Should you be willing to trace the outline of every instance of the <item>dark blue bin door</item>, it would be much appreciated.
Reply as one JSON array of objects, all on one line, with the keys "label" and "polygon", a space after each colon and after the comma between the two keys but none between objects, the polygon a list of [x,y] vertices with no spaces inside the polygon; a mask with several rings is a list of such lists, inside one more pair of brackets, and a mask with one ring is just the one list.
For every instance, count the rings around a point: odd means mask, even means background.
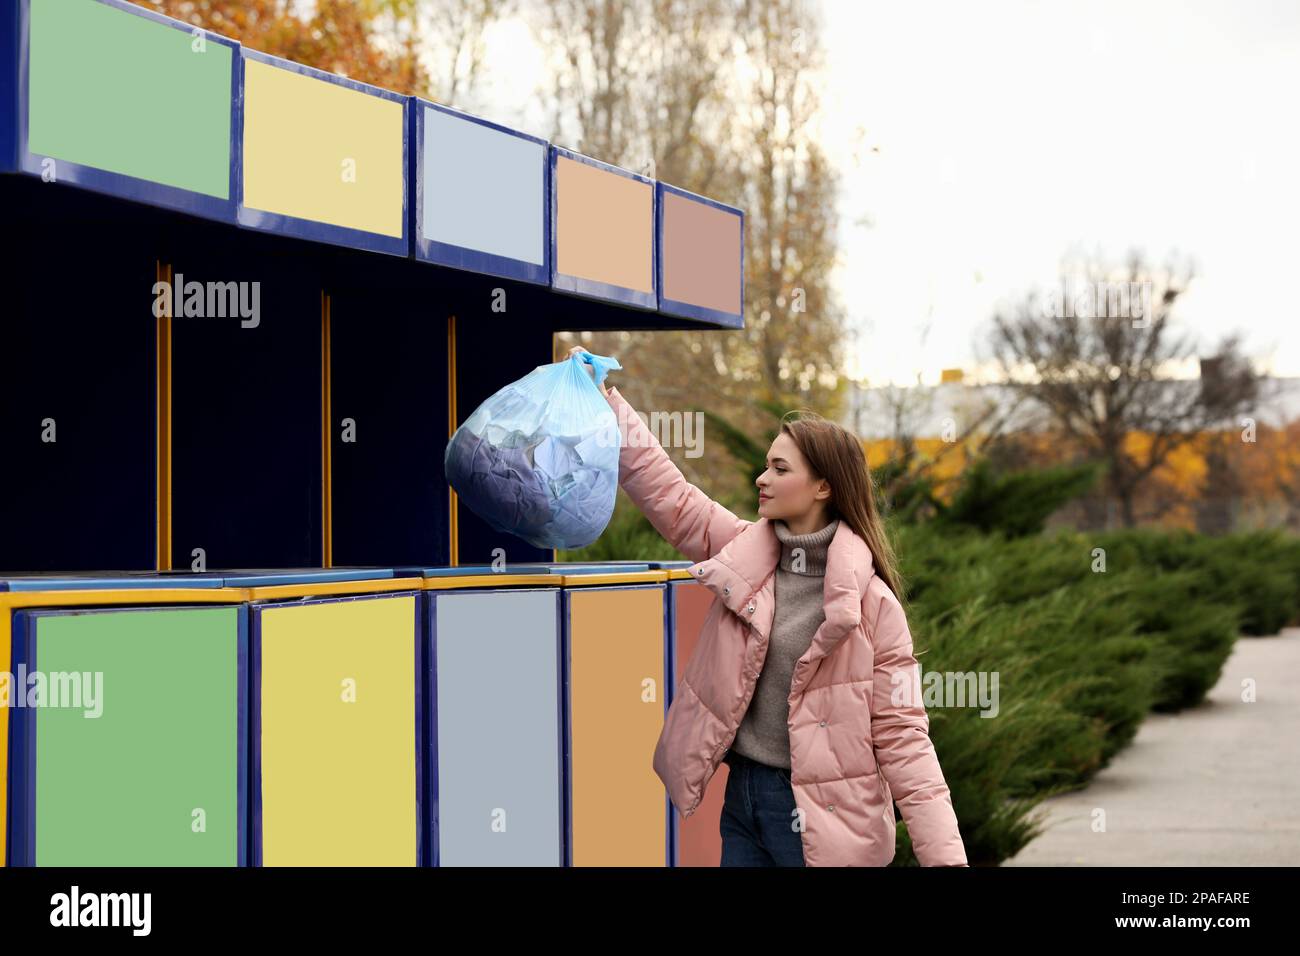
[{"label": "dark blue bin door", "polygon": [[0,572],[84,571],[101,569],[146,570],[155,567],[155,361],[156,325],[151,306],[157,264],[149,212],[60,183],[7,175],[0,178],[0,204],[9,241],[0,260],[0,282],[7,296],[0,340],[0,558]]},{"label": "dark blue bin door", "polygon": [[[258,283],[256,325],[240,317],[173,317],[173,566],[191,567],[194,548],[203,548],[208,568],[273,567],[320,567],[323,555],[322,480],[322,288],[319,261],[312,257],[314,250],[255,232],[212,228],[187,230],[171,258],[174,281]],[[253,302],[251,284],[246,304]]]}]

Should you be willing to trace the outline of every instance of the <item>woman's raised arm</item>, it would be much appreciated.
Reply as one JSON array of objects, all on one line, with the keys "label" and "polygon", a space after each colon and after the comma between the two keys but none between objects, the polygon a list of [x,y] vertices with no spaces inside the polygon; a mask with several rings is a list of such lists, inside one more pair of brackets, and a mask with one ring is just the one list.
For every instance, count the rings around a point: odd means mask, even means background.
[{"label": "woman's raised arm", "polygon": [[622,446],[620,452],[619,483],[660,534],[692,562],[699,562],[714,556],[738,534],[752,523],[740,518],[688,481],[632,407],[611,385],[604,394],[618,419]]}]

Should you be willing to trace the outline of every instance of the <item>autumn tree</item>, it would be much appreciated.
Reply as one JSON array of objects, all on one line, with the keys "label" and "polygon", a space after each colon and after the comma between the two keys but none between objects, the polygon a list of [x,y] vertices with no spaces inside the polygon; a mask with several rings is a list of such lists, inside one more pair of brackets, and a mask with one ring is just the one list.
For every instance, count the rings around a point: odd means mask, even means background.
[{"label": "autumn tree", "polygon": [[[1002,376],[1043,406],[1068,442],[1106,465],[1107,491],[1118,502],[1123,525],[1134,526],[1138,517],[1134,506],[1138,493],[1175,452],[1207,431],[1220,429],[1254,407],[1261,395],[1261,380],[1240,350],[1240,334],[1228,333],[1206,356],[1189,334],[1180,333],[1171,313],[1193,277],[1190,265],[1151,268],[1138,253],[1116,269],[1094,258],[1062,274],[1060,285],[1045,296],[1035,290],[1009,312],[999,312],[993,319],[990,343]],[[1201,374],[1198,379],[1176,378],[1175,371],[1196,361],[1199,353]]]},{"label": "autumn tree", "polygon": [[250,48],[404,94],[413,94],[453,106],[472,89],[483,70],[484,32],[494,21],[514,13],[516,0],[318,0],[307,6],[288,0],[132,0],[139,5],[230,38]]}]

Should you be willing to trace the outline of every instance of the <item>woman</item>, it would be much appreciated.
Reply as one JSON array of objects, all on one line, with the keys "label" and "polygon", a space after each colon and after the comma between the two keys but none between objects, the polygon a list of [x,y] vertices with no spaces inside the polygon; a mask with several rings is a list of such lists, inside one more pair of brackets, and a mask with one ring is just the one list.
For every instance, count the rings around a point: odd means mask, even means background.
[{"label": "woman", "polygon": [[966,866],[967,861],[951,799],[931,741],[894,558],[880,521],[861,444],[848,430],[815,415],[784,421],[768,452],[766,469],[757,479],[759,521],[744,521],[689,483],[616,388],[600,386],[621,426],[620,485],[665,538],[692,561],[691,576],[716,594],[695,650],[678,684],[652,762],[683,819],[695,812],[720,761],[730,765],[720,826],[723,866],[884,866],[895,856],[895,801],[901,811],[920,865]]}]

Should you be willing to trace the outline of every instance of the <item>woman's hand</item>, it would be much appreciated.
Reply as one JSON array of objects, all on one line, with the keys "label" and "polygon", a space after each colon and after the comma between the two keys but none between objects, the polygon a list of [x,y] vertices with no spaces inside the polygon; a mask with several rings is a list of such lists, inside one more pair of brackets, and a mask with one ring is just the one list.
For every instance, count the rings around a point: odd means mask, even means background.
[{"label": "woman's hand", "polygon": [[[569,350],[568,357],[571,358],[576,354],[582,352],[589,352],[583,346],[574,346]],[[596,382],[602,394],[608,398],[608,392],[606,387],[603,382]]]}]

